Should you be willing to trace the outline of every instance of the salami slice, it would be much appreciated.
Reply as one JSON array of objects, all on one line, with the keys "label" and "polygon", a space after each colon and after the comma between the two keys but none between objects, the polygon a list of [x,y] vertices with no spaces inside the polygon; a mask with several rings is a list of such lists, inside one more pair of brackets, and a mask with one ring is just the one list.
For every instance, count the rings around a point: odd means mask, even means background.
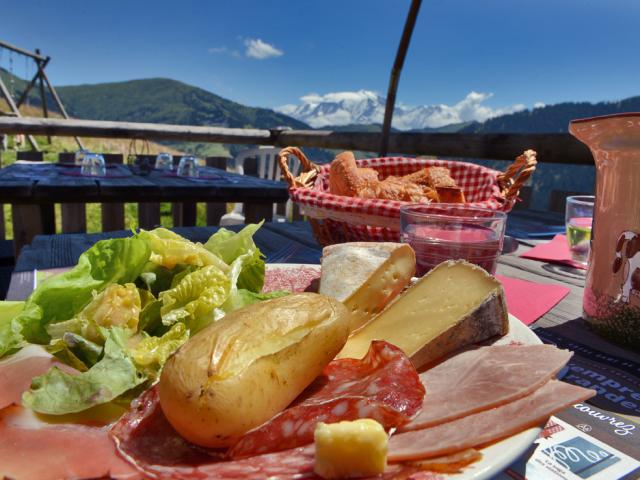
[{"label": "salami slice", "polygon": [[186,441],[172,428],[160,408],[157,388],[152,388],[132,403],[131,409],[112,428],[110,434],[116,444],[119,453],[147,477],[162,479],[194,479],[205,478],[228,479],[265,478],[269,477],[302,479],[313,478],[314,452],[312,447],[301,448],[234,461],[223,461],[221,452],[202,449]]},{"label": "salami slice", "polygon": [[266,452],[244,453],[248,458],[225,462],[226,452],[206,450],[187,442],[170,425],[160,408],[157,388],[150,389],[132,403],[131,409],[115,424],[110,433],[120,454],[148,476],[159,478],[262,478],[273,476],[280,478],[313,478],[314,449],[306,444],[312,443],[315,424],[319,421],[334,421],[366,417],[381,420],[389,427],[406,423],[421,406],[424,389],[415,370],[406,356],[396,347],[381,341],[374,342],[367,356],[362,360],[344,359],[331,362],[320,377],[293,405],[260,428],[247,435],[251,442],[244,445],[263,445],[257,442],[268,442],[275,453]]},{"label": "salami slice", "polygon": [[411,362],[400,349],[384,341],[374,341],[364,359],[341,359],[332,361],[325,369],[320,377],[288,408],[261,426],[245,434],[230,451],[231,457],[238,458],[292,448],[312,443],[316,422],[334,423],[343,420],[353,420],[361,418],[371,418],[379,422],[386,428],[398,427],[408,422],[420,409],[425,390]]}]

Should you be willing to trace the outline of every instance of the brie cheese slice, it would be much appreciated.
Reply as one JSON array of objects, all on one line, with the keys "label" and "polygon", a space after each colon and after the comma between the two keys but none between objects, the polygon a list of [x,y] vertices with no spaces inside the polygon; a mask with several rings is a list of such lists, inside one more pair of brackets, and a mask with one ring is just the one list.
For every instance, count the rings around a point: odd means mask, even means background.
[{"label": "brie cheese slice", "polygon": [[362,327],[377,314],[409,284],[415,272],[415,254],[410,245],[390,242],[354,242],[333,245],[323,248],[322,271],[319,293],[335,298],[345,304],[351,313],[351,328],[352,332]]}]

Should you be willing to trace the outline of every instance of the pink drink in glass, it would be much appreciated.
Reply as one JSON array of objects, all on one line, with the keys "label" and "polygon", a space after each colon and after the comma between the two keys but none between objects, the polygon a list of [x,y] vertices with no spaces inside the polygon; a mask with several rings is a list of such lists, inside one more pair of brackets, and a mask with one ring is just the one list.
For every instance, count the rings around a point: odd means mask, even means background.
[{"label": "pink drink in glass", "polygon": [[495,273],[503,242],[506,214],[483,209],[456,204],[441,204],[428,208],[421,206],[403,207],[401,214],[402,230],[401,241],[410,244],[416,253],[417,275],[421,276],[444,261],[454,259],[463,259],[479,266],[491,273]]}]

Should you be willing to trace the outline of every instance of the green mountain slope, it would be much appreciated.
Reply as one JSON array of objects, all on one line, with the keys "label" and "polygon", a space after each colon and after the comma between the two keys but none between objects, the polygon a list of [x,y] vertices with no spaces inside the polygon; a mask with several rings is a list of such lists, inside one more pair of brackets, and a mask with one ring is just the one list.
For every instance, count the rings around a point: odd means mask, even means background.
[{"label": "green mountain slope", "polygon": [[[249,107],[226,99],[200,88],[191,86],[178,81],[162,78],[154,78],[121,82],[55,87],[69,115],[76,118],[87,119],[176,124],[221,126],[235,128],[257,128],[266,129],[284,126],[296,129],[310,129],[308,125],[291,117],[269,109]],[[186,142],[162,142],[179,150],[191,152],[201,156],[234,154],[247,146],[225,146],[213,144]],[[8,87],[12,89],[16,99],[27,85],[24,80],[0,69],[0,76]],[[36,88],[29,95],[29,105],[39,106],[41,101]],[[46,103],[55,111],[53,99],[48,94]]]},{"label": "green mountain slope", "polygon": [[249,107],[228,100],[205,90],[170,79],[159,78],[122,82],[58,87],[57,91],[70,115],[79,118],[141,122],[201,125],[216,125],[235,128],[272,128],[280,126],[288,126],[294,128],[308,128],[307,124],[268,109]]}]

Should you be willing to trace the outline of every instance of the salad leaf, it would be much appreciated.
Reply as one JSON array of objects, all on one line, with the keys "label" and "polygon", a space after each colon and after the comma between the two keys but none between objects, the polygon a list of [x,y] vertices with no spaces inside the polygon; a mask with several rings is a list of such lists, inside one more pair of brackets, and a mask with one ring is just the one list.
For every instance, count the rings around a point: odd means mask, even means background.
[{"label": "salad leaf", "polygon": [[24,301],[0,301],[0,358],[5,352],[10,352],[23,346],[25,342],[20,330],[20,325],[14,322],[15,317],[21,313],[24,307]]},{"label": "salad leaf", "polygon": [[24,405],[39,413],[57,415],[78,412],[110,401],[147,380],[146,375],[138,370],[133,361],[126,352],[126,342],[128,334],[123,328],[113,327],[102,333],[106,338],[103,358],[87,371],[74,375],[62,371],[56,367],[52,367],[46,374],[36,377],[32,381],[31,389],[23,394],[22,401]]},{"label": "salad leaf", "polygon": [[65,363],[82,372],[87,370],[98,361],[103,350],[102,346],[92,342],[75,333],[65,332],[61,338],[53,339],[47,347],[45,347],[48,352],[52,354]]},{"label": "salad leaf", "polygon": [[[125,283],[134,281],[149,258],[150,250],[145,241],[136,237],[105,240],[99,242],[82,254],[76,267],[69,271],[45,280],[27,299],[24,310],[13,320],[12,328],[14,340],[7,345],[15,343],[15,335],[20,334],[27,342],[45,344],[50,340],[45,328],[49,324],[71,319],[92,299],[93,292],[100,292],[112,283]],[[6,354],[8,350],[3,341],[0,341],[0,357]]]},{"label": "salad leaf", "polygon": [[237,281],[232,281],[238,287],[257,293],[261,291],[264,281],[265,264],[263,255],[253,241],[253,236],[263,223],[256,224],[250,224],[245,227],[238,233],[222,228],[211,236],[204,246],[208,250],[216,254],[226,263],[230,265],[240,257],[243,257],[242,266],[241,270],[237,276]]},{"label": "salad leaf", "polygon": [[194,265],[200,267],[208,265],[214,265],[224,272],[228,272],[228,266],[221,258],[205,248],[202,244],[192,242],[177,234],[164,228],[157,228],[151,231],[142,231],[138,236],[145,240],[151,249],[151,261],[159,265],[168,269],[172,269],[179,264]]},{"label": "salad leaf", "polygon": [[225,273],[213,265],[209,265],[186,275],[175,287],[160,294],[160,300],[162,300],[161,315],[163,324],[168,326],[178,322],[185,322],[192,335],[214,320],[214,309],[222,305],[229,295],[231,284],[229,279]]},{"label": "salad leaf", "polygon": [[52,338],[61,338],[65,333],[69,332],[77,334],[92,342],[102,344],[104,343],[100,327],[108,327],[117,326],[125,328],[132,334],[136,333],[141,309],[141,300],[139,291],[133,283],[128,283],[124,285],[114,284],[108,285],[105,290],[98,294],[94,294],[93,299],[73,319],[48,325],[47,332]]},{"label": "salad leaf", "polygon": [[163,326],[162,322],[161,313],[162,301],[157,299],[156,299],[146,304],[140,314],[139,325],[139,330],[140,332],[144,331],[150,334],[157,334]]},{"label": "salad leaf", "polygon": [[171,270],[150,261],[145,266],[142,272],[136,281],[136,283],[139,288],[148,290],[156,297],[159,293],[159,292],[170,288],[171,282],[175,274],[175,269]]},{"label": "salad leaf", "polygon": [[257,293],[242,289],[237,289],[225,302],[222,306],[222,309],[227,313],[239,309],[257,302],[289,295],[291,293],[287,291],[275,291],[267,293]]},{"label": "salad leaf", "polygon": [[157,378],[160,370],[170,355],[189,339],[189,331],[184,323],[177,322],[165,334],[159,337],[146,335],[130,350],[130,354],[137,367],[145,372],[149,377],[153,379]]},{"label": "salad leaf", "polygon": [[[289,292],[276,292],[264,294],[255,292],[244,288],[239,287],[239,280],[243,272],[250,271],[255,265],[256,256],[262,263],[261,270],[260,290],[262,287],[264,272],[264,262],[260,257],[261,254],[255,246],[249,248],[246,252],[241,254],[231,263],[229,275],[231,286],[230,292],[228,298],[222,306],[221,312],[216,312],[216,320],[224,315],[224,314],[262,300],[286,295]],[[244,267],[250,265],[249,271]]]}]

